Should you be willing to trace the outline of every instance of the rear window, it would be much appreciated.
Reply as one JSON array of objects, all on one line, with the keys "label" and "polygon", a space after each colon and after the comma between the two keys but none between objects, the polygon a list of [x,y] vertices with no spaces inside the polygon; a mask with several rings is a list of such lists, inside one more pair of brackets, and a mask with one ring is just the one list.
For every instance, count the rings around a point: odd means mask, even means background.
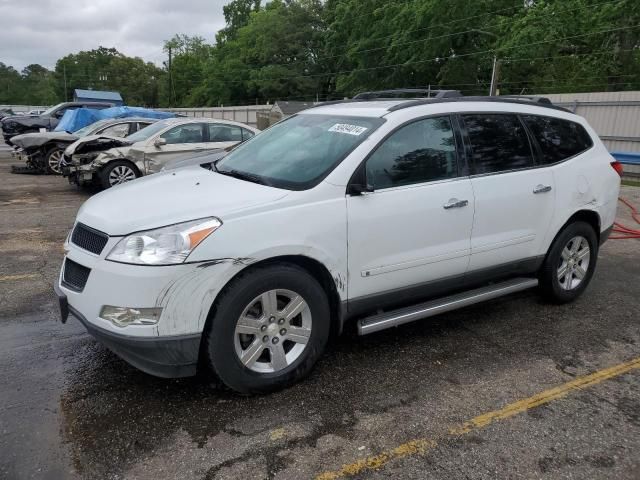
[{"label": "rear window", "polygon": [[534,162],[529,140],[523,125],[516,115],[508,114],[472,114],[462,116],[471,146],[474,171],[475,174],[487,174],[532,167]]},{"label": "rear window", "polygon": [[582,125],[566,120],[556,118],[540,116],[523,116],[524,120],[539,146],[541,153],[541,163],[546,164],[553,164],[582,153],[592,147],[593,143],[591,138]]}]

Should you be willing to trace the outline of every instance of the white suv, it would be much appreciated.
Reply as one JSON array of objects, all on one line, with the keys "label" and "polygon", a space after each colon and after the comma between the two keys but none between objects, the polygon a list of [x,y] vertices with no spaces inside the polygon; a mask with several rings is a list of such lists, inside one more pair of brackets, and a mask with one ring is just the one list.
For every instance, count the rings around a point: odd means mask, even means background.
[{"label": "white suv", "polygon": [[64,322],[69,312],[83,323],[90,333],[131,364],[158,377],[192,376],[200,366],[211,370],[229,387],[240,392],[266,392],[286,386],[307,375],[323,351],[331,333],[340,333],[346,321],[354,320],[361,335],[535,286],[552,301],[569,302],[584,292],[594,272],[599,245],[606,240],[614,221],[620,181],[611,157],[591,127],[582,118],[542,100],[460,97],[453,98],[350,101],[319,105],[281,122],[240,146],[208,168],[196,166],[163,172],[98,194],[83,204],[65,246],[67,252],[57,287]]}]

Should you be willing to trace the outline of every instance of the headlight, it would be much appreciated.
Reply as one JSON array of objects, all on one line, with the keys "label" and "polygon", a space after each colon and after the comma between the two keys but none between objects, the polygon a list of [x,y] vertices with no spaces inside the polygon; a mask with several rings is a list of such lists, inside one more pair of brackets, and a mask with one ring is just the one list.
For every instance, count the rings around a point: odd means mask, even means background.
[{"label": "headlight", "polygon": [[124,263],[146,265],[169,265],[183,263],[196,246],[222,225],[221,221],[215,217],[211,217],[132,234],[121,239],[108,255],[107,260]]}]

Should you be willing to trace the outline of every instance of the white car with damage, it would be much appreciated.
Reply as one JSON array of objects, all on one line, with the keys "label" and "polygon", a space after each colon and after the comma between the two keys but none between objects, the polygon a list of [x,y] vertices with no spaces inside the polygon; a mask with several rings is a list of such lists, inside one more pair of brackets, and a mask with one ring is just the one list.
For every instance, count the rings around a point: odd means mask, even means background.
[{"label": "white car with damage", "polygon": [[198,369],[210,370],[232,389],[245,393],[274,391],[303,378],[321,356],[331,333],[340,333],[347,322],[354,321],[361,335],[536,286],[552,302],[571,302],[585,290],[594,272],[599,247],[606,239],[614,222],[620,179],[615,162],[585,119],[545,102],[528,99],[444,97],[440,99],[349,101],[315,107],[282,121],[229,153],[210,168],[196,166],[166,171],[98,194],[83,204],[65,246],[66,254],[56,287],[64,320],[69,313],[80,320],[91,334],[131,364],[151,374],[167,377],[194,375]]}]

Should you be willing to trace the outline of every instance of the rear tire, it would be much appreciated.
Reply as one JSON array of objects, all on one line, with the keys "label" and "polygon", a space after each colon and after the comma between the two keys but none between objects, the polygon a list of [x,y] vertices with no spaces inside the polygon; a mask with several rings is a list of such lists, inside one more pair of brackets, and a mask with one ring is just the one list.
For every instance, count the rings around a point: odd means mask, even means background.
[{"label": "rear tire", "polygon": [[540,272],[540,289],[544,297],[555,303],[561,304],[573,301],[581,295],[587,287],[595,271],[599,246],[596,233],[591,225],[585,222],[577,221],[566,226],[555,239],[549,250]]},{"label": "rear tire", "polygon": [[288,387],[308,375],[323,352],[329,335],[330,325],[330,310],[326,293],[317,280],[306,271],[294,265],[281,264],[265,267],[257,267],[233,280],[218,299],[204,333],[203,353],[213,373],[228,387],[242,394],[265,393]]},{"label": "rear tire", "polygon": [[100,185],[103,189],[107,189],[113,186],[128,182],[134,180],[140,176],[136,167],[130,162],[126,160],[118,160],[109,163],[99,171],[98,176]]}]

